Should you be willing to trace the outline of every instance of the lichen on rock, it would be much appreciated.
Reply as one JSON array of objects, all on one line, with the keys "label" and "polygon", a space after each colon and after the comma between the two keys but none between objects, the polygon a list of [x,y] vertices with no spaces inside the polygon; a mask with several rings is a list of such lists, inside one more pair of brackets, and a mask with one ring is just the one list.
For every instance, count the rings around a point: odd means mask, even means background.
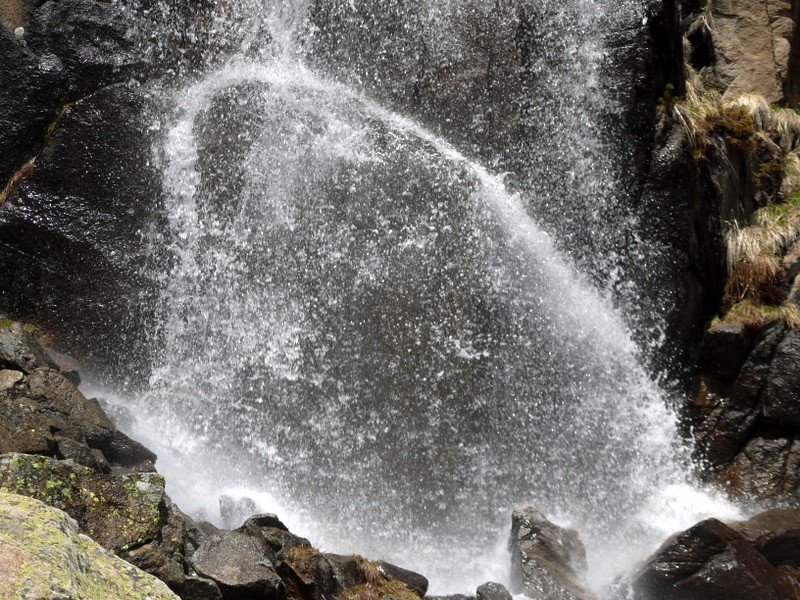
[{"label": "lichen on rock", "polygon": [[30,497],[0,491],[0,597],[9,600],[27,600],[35,598],[68,598],[84,600],[174,600],[178,598],[165,584],[115,556],[81,533],[76,522],[65,513]]},{"label": "lichen on rock", "polygon": [[164,500],[164,478],[156,473],[132,474],[113,476],[99,474],[86,467],[41,456],[16,454],[0,457],[0,490],[29,496],[65,511],[80,524],[81,529],[104,547],[116,551],[125,551],[154,540],[161,529],[160,505]]}]

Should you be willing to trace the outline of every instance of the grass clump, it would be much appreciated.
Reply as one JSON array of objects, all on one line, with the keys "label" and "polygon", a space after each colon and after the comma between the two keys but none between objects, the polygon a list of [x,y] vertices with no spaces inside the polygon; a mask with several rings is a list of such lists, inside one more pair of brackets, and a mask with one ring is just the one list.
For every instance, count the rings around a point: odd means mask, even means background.
[{"label": "grass clump", "polygon": [[304,545],[295,546],[289,549],[286,553],[285,560],[291,563],[297,563],[317,556],[321,553],[317,549],[309,545],[304,544]]},{"label": "grass clump", "polygon": [[402,581],[387,578],[379,563],[356,556],[356,566],[359,577],[363,582],[345,589],[335,600],[380,600],[386,597],[390,597],[401,600],[420,600],[419,595]]},{"label": "grass clump", "polygon": [[787,302],[780,305],[768,305],[756,303],[751,300],[743,300],[730,307],[723,317],[715,320],[714,324],[733,322],[743,323],[748,328],[757,330],[775,322],[782,322],[788,327],[794,329],[800,328],[800,307],[793,303]]},{"label": "grass clump", "polygon": [[726,237],[727,247],[728,281],[726,288],[726,297],[731,304],[747,299],[760,303],[782,303],[785,299],[785,284],[782,258],[791,245],[800,239],[800,193],[796,193],[783,202],[769,205],[755,212],[752,216],[748,226],[743,227],[735,223],[730,228]]},{"label": "grass clump", "polygon": [[725,100],[718,91],[704,87],[697,73],[690,69],[684,99],[669,106],[674,116],[683,126],[693,149],[702,151],[698,156],[705,156],[713,146],[715,138],[724,140],[728,147],[743,150],[752,150],[758,143],[760,135],[768,137],[788,153],[796,149],[800,143],[800,115],[796,110],[770,106],[762,95],[746,93]]},{"label": "grass clump", "polygon": [[390,596],[402,600],[420,600],[420,597],[410,588],[404,583],[398,580],[385,580],[379,585],[368,583],[358,584],[346,589],[338,596],[336,600],[380,600],[385,597]]}]

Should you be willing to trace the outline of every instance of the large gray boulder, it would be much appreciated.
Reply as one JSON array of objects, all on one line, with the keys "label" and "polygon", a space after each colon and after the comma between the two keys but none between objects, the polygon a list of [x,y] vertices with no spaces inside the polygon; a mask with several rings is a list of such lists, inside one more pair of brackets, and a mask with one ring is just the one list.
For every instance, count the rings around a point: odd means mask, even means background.
[{"label": "large gray boulder", "polygon": [[81,533],[76,522],[63,512],[29,497],[0,492],[0,596],[7,600],[25,600],[45,598],[79,598],[83,600],[140,600],[147,598],[154,600],[179,600],[162,582],[118,558]]}]

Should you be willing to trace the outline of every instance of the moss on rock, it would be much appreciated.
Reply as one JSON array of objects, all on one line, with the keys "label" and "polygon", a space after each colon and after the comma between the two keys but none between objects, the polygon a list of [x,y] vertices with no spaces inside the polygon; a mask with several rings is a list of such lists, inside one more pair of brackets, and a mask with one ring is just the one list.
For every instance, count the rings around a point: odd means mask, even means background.
[{"label": "moss on rock", "polygon": [[86,467],[41,456],[14,454],[0,458],[0,491],[15,493],[35,498],[67,513],[77,521],[83,531],[104,547],[115,552],[125,551],[154,540],[162,527],[160,507],[164,500],[164,478],[156,473],[139,473],[116,476],[101,475]]},{"label": "moss on rock", "polygon": [[20,600],[34,598],[71,598],[77,600],[106,600],[110,598],[117,600],[174,600],[178,598],[161,582],[111,554],[79,531],[77,523],[65,513],[30,497],[0,491],[0,571],[4,576],[0,578],[0,597],[9,600]]}]

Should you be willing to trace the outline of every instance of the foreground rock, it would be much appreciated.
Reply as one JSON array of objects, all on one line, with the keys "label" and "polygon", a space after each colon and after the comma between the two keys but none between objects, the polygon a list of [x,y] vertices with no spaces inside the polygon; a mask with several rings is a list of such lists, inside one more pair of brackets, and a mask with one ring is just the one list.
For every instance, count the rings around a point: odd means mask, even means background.
[{"label": "foreground rock", "polygon": [[443,596],[427,596],[425,600],[512,600],[512,595],[502,584],[494,582],[487,582],[478,587],[474,595],[455,594]]},{"label": "foreground rock", "polygon": [[76,523],[65,513],[29,497],[0,492],[0,596],[7,600],[18,600],[36,598],[79,598],[83,600],[140,600],[147,598],[154,600],[172,600],[178,598],[166,585],[115,556],[81,533]]},{"label": "foreground rock", "polygon": [[592,600],[596,597],[583,582],[582,577],[586,569],[586,556],[583,544],[575,531],[561,528],[547,520],[541,513],[532,508],[522,508],[514,511],[512,515],[512,530],[510,544],[512,555],[512,580],[517,590],[532,598],[574,600]]},{"label": "foreground rock", "polygon": [[705,600],[709,598],[725,598],[729,600],[794,600],[800,598],[800,587],[797,582],[798,549],[797,537],[800,532],[800,510],[765,512],[747,522],[727,525],[715,519],[706,520],[667,541],[635,576],[633,582],[634,597],[638,600]]}]

